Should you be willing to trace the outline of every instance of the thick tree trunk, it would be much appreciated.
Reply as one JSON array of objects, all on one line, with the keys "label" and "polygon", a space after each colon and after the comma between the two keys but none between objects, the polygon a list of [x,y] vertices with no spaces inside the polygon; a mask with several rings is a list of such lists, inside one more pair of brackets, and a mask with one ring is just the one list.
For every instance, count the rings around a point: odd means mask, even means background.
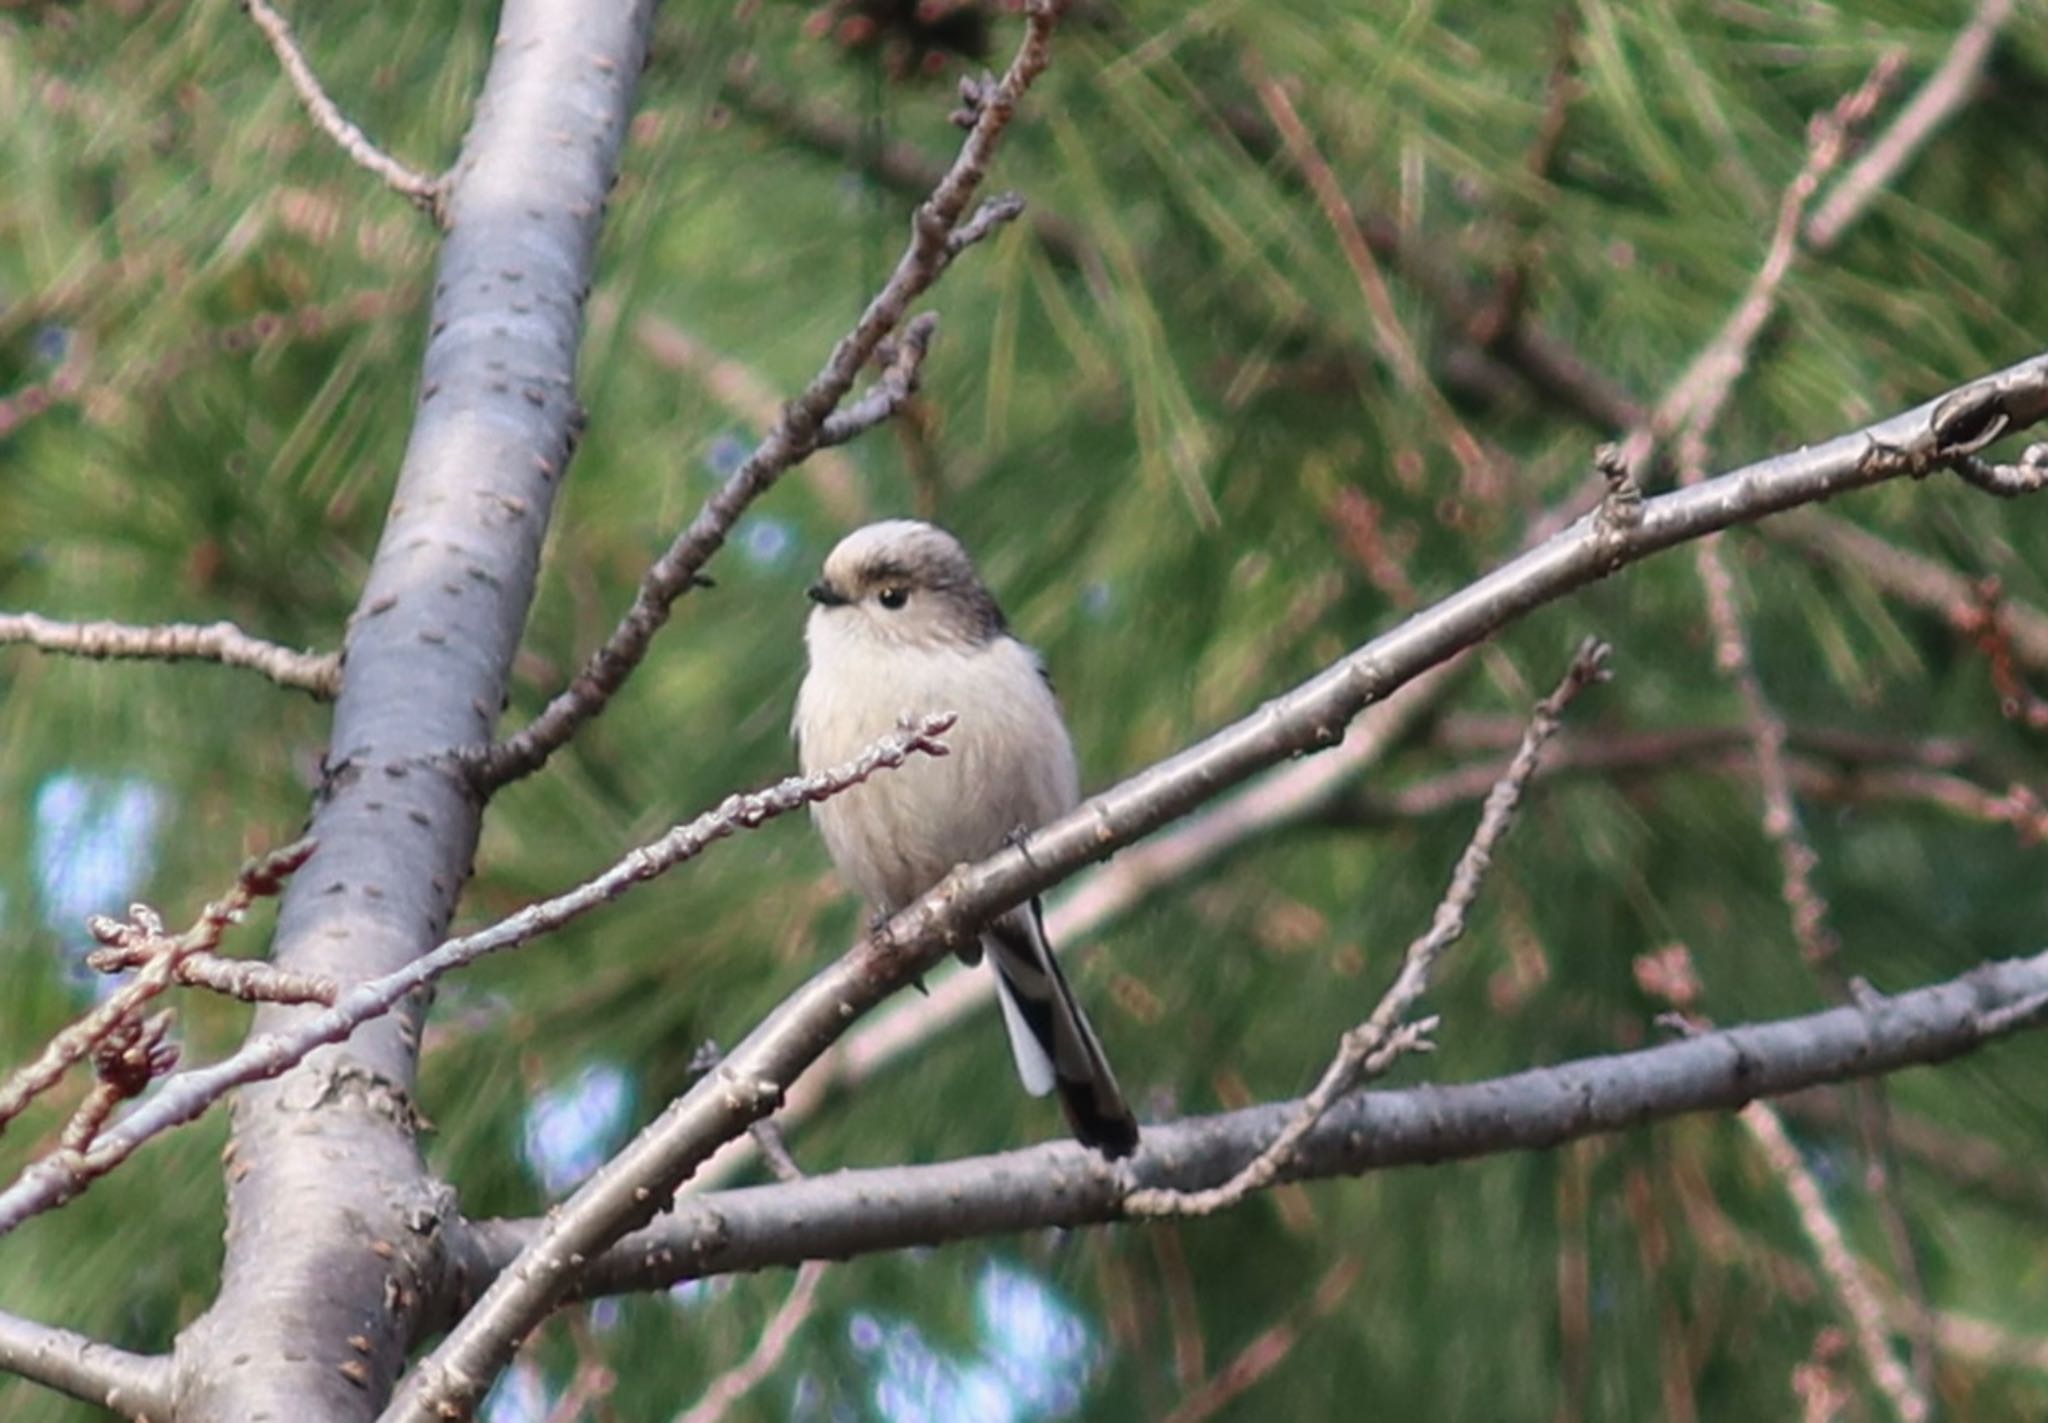
[{"label": "thick tree trunk", "polygon": [[[489,737],[534,587],[544,528],[581,419],[572,379],[604,197],[612,181],[652,16],[649,0],[508,0],[478,110],[446,195],[450,232],[440,257],[418,411],[383,535],[350,630],[325,777],[309,827],[320,847],[284,897],[274,954],[280,965],[356,980],[396,968],[442,937],[470,868],[483,804],[445,752]],[[440,1230],[453,1196],[422,1169],[412,1097],[421,1004],[371,1023],[273,1083],[245,1090],[234,1105],[224,1275],[217,1303],[178,1341],[178,1420],[319,1420],[375,1417],[404,1361],[425,1302],[442,1277]],[[254,1031],[273,1029],[302,1008],[264,1007]]]}]

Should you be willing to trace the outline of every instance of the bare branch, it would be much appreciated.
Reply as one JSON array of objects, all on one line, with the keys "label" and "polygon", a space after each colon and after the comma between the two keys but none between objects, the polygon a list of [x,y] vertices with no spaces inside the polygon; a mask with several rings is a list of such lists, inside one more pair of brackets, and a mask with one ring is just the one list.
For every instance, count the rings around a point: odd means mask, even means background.
[{"label": "bare branch", "polygon": [[675,1423],[718,1423],[730,1408],[768,1376],[780,1362],[796,1334],[811,1314],[818,1285],[828,1262],[807,1261],[799,1268],[789,1294],[762,1332],[748,1358],[739,1365],[715,1378],[697,1403],[676,1418]]},{"label": "bare branch", "polygon": [[1512,825],[1523,794],[1538,769],[1545,746],[1560,728],[1564,711],[1583,689],[1607,678],[1607,645],[1589,639],[1579,650],[1559,687],[1538,705],[1510,764],[1490,792],[1474,834],[1460,857],[1427,932],[1410,944],[1396,979],[1364,1022],[1343,1035],[1339,1050],[1288,1123],[1264,1150],[1223,1184],[1200,1192],[1137,1191],[1124,1204],[1133,1216],[1202,1216],[1228,1208],[1277,1181],[1299,1144],[1331,1106],[1363,1080],[1378,1076],[1405,1052],[1429,1049],[1436,1018],[1409,1021],[1409,1015],[1428,989],[1438,958],[1465,933],[1467,918],[1498,847]]},{"label": "bare branch", "polygon": [[1835,186],[1805,226],[1804,242],[1816,252],[1828,251],[1865,212],[1873,198],[1907,166],[1940,127],[1973,96],[2000,32],[2013,12],[2012,0],[1980,0],[1977,10],[1959,34],[1940,65],[1887,130]]},{"label": "bare branch", "polygon": [[[1751,1100],[1954,1058],[2048,1017],[2048,954],[1982,965],[1957,979],[1810,1015],[1689,1036],[1630,1052],[1594,1057],[1480,1082],[1361,1092],[1336,1104],[1305,1139],[1282,1179],[1309,1180],[1536,1150],[1698,1111],[1734,1109]],[[669,1214],[593,1259],[576,1287],[582,1297],[667,1287],[680,1280],[1120,1218],[1129,1177],[1084,1148],[1064,1139],[1020,1150],[938,1164],[849,1171],[686,1198]],[[1227,1179],[1258,1154],[1295,1113],[1295,1103],[1280,1103],[1146,1127],[1144,1148],[1125,1168],[1143,1188],[1199,1191]],[[545,1231],[545,1221],[475,1222],[449,1242],[477,1286],[512,1265]],[[2033,1016],[2022,1022],[2008,1010],[2030,1004]]]},{"label": "bare branch", "polygon": [[191,928],[176,936],[165,935],[161,919],[145,905],[132,906],[127,923],[96,917],[88,922],[95,937],[111,947],[118,945],[122,957],[117,967],[139,963],[142,970],[78,1020],[58,1033],[37,1058],[0,1085],[0,1127],[17,1116],[35,1098],[55,1084],[70,1066],[95,1052],[126,1024],[135,1025],[142,1007],[177,981],[180,961],[196,953],[210,952],[256,897],[276,894],[283,880],[305,863],[315,847],[311,840],[300,840],[244,865],[235,887],[219,901],[207,904]]},{"label": "bare branch", "polygon": [[818,430],[817,441],[820,448],[843,444],[893,417],[918,389],[923,361],[937,327],[937,316],[928,312],[910,320],[893,352],[887,353],[883,374],[860,399],[827,417]]},{"label": "bare branch", "polygon": [[[769,433],[648,570],[626,615],[569,685],[525,727],[503,741],[471,750],[463,758],[482,787],[491,788],[535,771],[586,722],[600,713],[644,657],[653,639],[747,508],[837,431],[841,440],[867,427],[857,418],[835,427],[831,418],[881,344],[903,322],[911,303],[928,290],[951,263],[968,204],[985,176],[1016,109],[1048,61],[1050,36],[1067,0],[1031,0],[1024,38],[1000,82],[983,95],[970,130],[955,160],[913,215],[910,241],[888,279],[806,388],[786,406]],[[914,341],[907,331],[897,353],[911,362],[902,375],[905,396],[931,332]],[[969,221],[985,232],[1016,212],[999,201]],[[902,401],[889,398],[886,375],[880,404],[872,408],[878,421]]]},{"label": "bare branch", "polygon": [[1662,399],[1647,423],[1630,436],[1622,458],[1640,479],[1653,443],[1684,432],[1701,442],[1717,420],[1736,382],[1747,368],[1754,343],[1778,309],[1780,291],[1799,250],[1800,223],[1818,188],[1843,158],[1852,132],[1866,121],[1894,81],[1903,62],[1903,52],[1893,51],[1881,58],[1865,81],[1827,112],[1815,116],[1810,129],[1807,159],[1781,196],[1776,222],[1763,261],[1722,327]]},{"label": "bare branch", "polygon": [[133,1420],[171,1420],[172,1368],[169,1358],[133,1354],[69,1331],[36,1323],[10,1314],[0,1313],[0,1369]]},{"label": "bare branch", "polygon": [[[1365,767],[1381,760],[1438,698],[1463,666],[1463,654],[1423,673],[1359,714],[1341,744],[1324,754],[1278,766],[1170,830],[1135,845],[1081,877],[1072,890],[1048,904],[1046,934],[1068,954],[1162,888],[1185,880],[1228,854],[1288,824],[1315,816]],[[864,1021],[797,1082],[774,1119],[786,1132],[816,1112],[833,1094],[865,1082],[993,1001],[993,975],[955,970],[931,983],[928,994],[901,996]],[[689,1180],[684,1190],[706,1191],[737,1174],[756,1154],[751,1136],[730,1141]]]},{"label": "bare branch", "polygon": [[1866,1368],[1902,1423],[1923,1423],[1929,1416],[1928,1403],[1893,1352],[1888,1339],[1883,1306],[1870,1287],[1849,1247],[1820,1187],[1790,1139],[1778,1114],[1764,1102],[1751,1102],[1737,1116],[1789,1194],[1799,1220],[1844,1311],[1849,1315]]},{"label": "bare branch", "polygon": [[231,623],[134,625],[103,621],[65,623],[30,613],[0,613],[0,644],[19,643],[45,650],[96,659],[205,660],[258,671],[280,686],[306,691],[322,700],[332,699],[340,687],[341,661],[336,655],[299,652],[249,636]]},{"label": "bare branch", "polygon": [[[197,1116],[236,1087],[280,1075],[320,1046],[345,1040],[361,1025],[387,1012],[408,995],[456,969],[552,931],[695,856],[719,840],[845,790],[916,756],[947,754],[939,736],[954,723],[952,715],[936,715],[878,741],[855,760],[811,776],[792,776],[760,792],[732,795],[713,810],[632,851],[610,868],[577,888],[531,906],[483,930],[447,941],[390,974],[351,985],[330,1008],[248,1041],[225,1061],[174,1075],[151,1098],[83,1151],[60,1151],[33,1163],[0,1195],[0,1234],[82,1192],[92,1181],[118,1166],[150,1139]],[[41,1063],[19,1075],[30,1086],[55,1077]],[[68,1035],[44,1056],[54,1061],[75,1048]],[[27,1092],[10,1084],[8,1101]],[[66,1033],[86,1037],[83,1025]],[[100,1009],[87,1022],[97,1025]]]},{"label": "bare branch", "polygon": [[325,91],[304,56],[286,20],[265,0],[243,0],[244,6],[269,43],[313,121],[357,164],[443,223],[442,203],[444,181],[419,173],[380,150],[358,127],[344,117]]},{"label": "bare branch", "polygon": [[1281,84],[1268,76],[1254,51],[1247,51],[1242,62],[1245,72],[1269,118],[1333,228],[1368,309],[1375,348],[1395,374],[1402,389],[1426,404],[1464,472],[1468,496],[1486,497],[1498,489],[1501,482],[1500,462],[1479,442],[1443,397],[1399,318],[1391,294],[1369,244],[1333,172]]}]

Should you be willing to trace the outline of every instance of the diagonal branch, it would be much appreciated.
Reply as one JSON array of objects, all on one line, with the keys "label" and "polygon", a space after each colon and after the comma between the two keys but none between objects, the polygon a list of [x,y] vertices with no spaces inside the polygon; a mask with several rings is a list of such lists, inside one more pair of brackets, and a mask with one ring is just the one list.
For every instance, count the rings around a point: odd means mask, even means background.
[{"label": "diagonal branch", "polygon": [[[164,935],[160,918],[145,906],[133,906],[128,924],[95,916],[89,923],[92,933],[108,948],[95,951],[94,958],[111,950],[121,957],[96,962],[94,966],[112,969],[135,966],[141,970],[74,1023],[57,1033],[38,1056],[0,1084],[0,1129],[58,1081],[71,1066],[89,1056],[125,1026],[138,1025],[142,1008],[181,979],[180,966],[194,955],[209,954],[256,897],[277,895],[284,880],[303,865],[315,847],[311,840],[300,840],[245,865],[233,889],[221,900],[207,904],[190,930],[174,936]],[[137,1095],[146,1081],[124,1096]]]},{"label": "diagonal branch", "polygon": [[1939,66],[1896,119],[1835,186],[1804,227],[1805,244],[1819,253],[1829,250],[1863,214],[1878,192],[1894,179],[1926,145],[1932,136],[1972,97],[1982,77],[1998,37],[2013,12],[2013,0],[1980,0],[1977,10],[1959,34]]},{"label": "diagonal branch", "polygon": [[1626,522],[1594,514],[1363,646],[1243,720],[1092,798],[1067,815],[973,866],[963,867],[789,996],[730,1054],[592,1176],[553,1217],[516,1268],[505,1272],[414,1374],[385,1416],[387,1423],[430,1423],[442,1405],[469,1407],[523,1338],[574,1285],[579,1265],[649,1220],[715,1149],[776,1109],[789,1085],[867,1010],[922,973],[991,918],[1287,757],[1336,745],[1362,708],[1530,611],[1653,553],[1784,509],[1936,468],[1953,455],[1954,409],[1993,410],[2013,429],[2048,419],[2048,355],[2043,355],[1852,434],[1777,456],[1696,486],[1641,501]]},{"label": "diagonal branch", "polygon": [[1522,796],[1537,772],[1545,747],[1561,727],[1564,710],[1587,686],[1607,679],[1607,646],[1590,639],[1579,650],[1559,687],[1538,705],[1512,761],[1489,792],[1475,833],[1456,863],[1450,884],[1425,933],[1410,944],[1400,971],[1365,1022],[1344,1034],[1337,1054],[1279,1134],[1254,1159],[1219,1186],[1193,1193],[1136,1190],[1124,1205],[1133,1216],[1207,1215],[1233,1206],[1279,1179],[1299,1144],[1334,1104],[1364,1079],[1379,1076],[1405,1052],[1427,1050],[1436,1019],[1410,1020],[1409,1015],[1428,989],[1437,960],[1464,934],[1468,916],[1498,847],[1513,824]]},{"label": "diagonal branch", "polygon": [[300,48],[285,18],[265,0],[243,0],[244,6],[267,40],[312,119],[356,164],[375,175],[388,186],[446,224],[441,205],[445,189],[443,181],[420,173],[380,150],[359,128],[345,117],[324,90]]},{"label": "diagonal branch", "polygon": [[66,623],[29,613],[0,613],[0,644],[20,643],[43,650],[95,659],[205,660],[258,671],[280,686],[306,691],[323,700],[332,699],[340,687],[341,665],[338,655],[299,652],[249,636],[231,623],[134,625],[105,621]]},{"label": "diagonal branch", "polygon": [[0,1196],[0,1234],[82,1192],[93,1180],[114,1169],[150,1139],[197,1116],[238,1086],[277,1076],[323,1045],[344,1041],[360,1026],[387,1013],[406,997],[452,971],[555,930],[703,852],[713,843],[834,795],[920,755],[946,755],[940,736],[955,720],[947,713],[884,737],[852,761],[810,776],[792,776],[760,792],[730,796],[719,806],[635,850],[592,880],[527,908],[483,930],[447,941],[392,973],[350,986],[331,1007],[249,1041],[225,1061],[172,1076],[155,1096],[84,1150],[61,1151],[31,1164]]},{"label": "diagonal branch", "polygon": [[772,429],[648,570],[627,613],[570,684],[523,729],[502,741],[465,752],[464,760],[480,786],[488,790],[538,770],[585,722],[601,713],[644,657],[678,599],[699,583],[700,573],[747,508],[788,471],[822,446],[842,442],[890,415],[907,396],[931,334],[929,325],[906,331],[876,392],[845,413],[838,410],[862,370],[903,322],[911,304],[934,284],[969,241],[986,235],[1022,210],[1013,200],[995,200],[969,218],[968,210],[1018,106],[1048,61],[1050,36],[1066,0],[1032,0],[1024,38],[1001,81],[973,94],[973,124],[956,158],[913,215],[911,239],[890,276],[808,386],[782,412]]},{"label": "diagonal branch", "polygon": [[[2048,1008],[2048,953],[1986,964],[1949,981],[1810,1015],[1688,1036],[1635,1051],[1592,1057],[1479,1082],[1361,1092],[1337,1104],[1308,1135],[1281,1179],[1310,1180],[1540,1149],[1694,1112],[1729,1110],[1757,1099],[1953,1059],[2011,1034],[2040,1027]],[[940,1164],[846,1171],[689,1198],[664,1218],[593,1259],[577,1285],[581,1297],[663,1288],[682,1280],[976,1238],[1118,1220],[1129,1182],[1118,1169],[1068,1140]],[[1196,1191],[1227,1179],[1258,1154],[1294,1113],[1295,1103],[1278,1103],[1145,1128],[1145,1147],[1127,1168],[1145,1188]],[[543,1220],[480,1221],[458,1229],[450,1247],[474,1289],[514,1264],[546,1230]]]},{"label": "diagonal branch", "polygon": [[68,1396],[134,1420],[172,1419],[172,1367],[169,1358],[134,1354],[76,1333],[0,1312],[0,1368]]}]

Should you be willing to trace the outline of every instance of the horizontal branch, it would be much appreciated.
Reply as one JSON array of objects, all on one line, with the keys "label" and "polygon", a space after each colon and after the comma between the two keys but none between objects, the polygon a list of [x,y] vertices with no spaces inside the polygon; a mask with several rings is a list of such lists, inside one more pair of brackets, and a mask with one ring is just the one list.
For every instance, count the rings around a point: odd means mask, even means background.
[{"label": "horizontal branch", "polygon": [[85,1336],[0,1312],[0,1368],[60,1393],[132,1419],[171,1420],[172,1366],[169,1358],[139,1355],[100,1343]]},{"label": "horizontal branch", "polygon": [[0,644],[25,644],[46,651],[97,659],[202,660],[259,671],[278,685],[308,692],[322,700],[332,699],[340,688],[341,666],[338,655],[299,652],[249,636],[231,623],[135,625],[106,621],[61,622],[30,613],[0,613]]},{"label": "horizontal branch", "polygon": [[[1947,982],[1816,1014],[1691,1036],[1632,1052],[1589,1058],[1481,1082],[1362,1092],[1340,1102],[1304,1138],[1280,1180],[1315,1179],[1539,1149],[1699,1111],[1735,1109],[1752,1100],[1953,1059],[2010,1034],[2039,1026],[2048,1009],[2048,953],[1988,964]],[[686,1198],[671,1214],[591,1261],[578,1286],[582,1297],[661,1288],[692,1278],[1054,1227],[1066,1228],[1119,1219],[1130,1187],[1198,1191],[1218,1184],[1250,1162],[1295,1113],[1294,1103],[1280,1103],[1145,1128],[1143,1146],[1124,1173],[1069,1141],[935,1165],[848,1171]],[[450,1242],[474,1289],[508,1266],[541,1231],[540,1221],[477,1222]]]},{"label": "horizontal branch", "polygon": [[156,1136],[197,1117],[235,1088],[282,1074],[321,1046],[344,1041],[361,1025],[390,1011],[403,998],[454,970],[554,930],[702,852],[713,843],[779,815],[830,797],[919,755],[946,755],[940,735],[954,723],[951,714],[940,714],[882,739],[853,761],[811,776],[792,776],[760,792],[730,796],[716,808],[630,853],[598,876],[575,889],[533,905],[479,932],[447,941],[394,972],[350,986],[331,1007],[295,1020],[278,1031],[249,1039],[228,1059],[169,1077],[155,1094],[83,1150],[61,1150],[32,1163],[0,1195],[0,1236],[32,1217],[69,1201]]}]

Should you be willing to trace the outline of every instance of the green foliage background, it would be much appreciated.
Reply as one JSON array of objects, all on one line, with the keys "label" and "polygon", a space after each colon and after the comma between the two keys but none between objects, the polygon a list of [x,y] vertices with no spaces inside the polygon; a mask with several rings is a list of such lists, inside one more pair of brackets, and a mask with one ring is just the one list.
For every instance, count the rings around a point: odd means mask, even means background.
[{"label": "green foliage background", "polygon": [[[1779,193],[1804,159],[1806,125],[1898,46],[1917,84],[1963,23],[1965,6],[1511,5],[1174,4],[1082,4],[995,175],[1079,237],[1079,258],[1016,227],[959,263],[931,303],[943,316],[920,417],[845,450],[846,481],[794,475],[762,505],[624,695],[563,757],[493,805],[463,923],[478,923],[573,881],[727,792],[783,774],[809,571],[850,521],[918,511],[959,531],[1061,682],[1091,785],[1102,786],[1241,714],[1398,618],[1408,597],[1346,554],[1339,501],[1363,493],[1425,602],[1506,557],[1533,516],[1582,484],[1596,432],[1504,379],[1499,400],[1456,395],[1460,417],[1511,457],[1500,489],[1467,484],[1435,417],[1375,361],[1371,320],[1335,232],[1262,125],[1248,64],[1280,78],[1355,203],[1421,233],[1432,256],[1478,286],[1525,257],[1531,316],[1651,400],[1715,331],[1761,259]],[[0,399],[0,606],[74,618],[229,620],[289,645],[333,647],[357,593],[407,431],[433,253],[429,227],[312,132],[255,31],[229,0],[26,6],[0,11]],[[1840,1321],[1780,1188],[1731,1120],[1699,1118],[1557,1152],[1282,1191],[1214,1222],[994,1242],[836,1266],[790,1362],[731,1416],[869,1416],[853,1312],[915,1320],[939,1345],[966,1347],[969,1292],[987,1256],[1037,1270],[1100,1331],[1084,1417],[1167,1417],[1249,1347],[1282,1356],[1217,1416],[1582,1419],[1790,1416],[1794,1371]],[[910,200],[753,115],[724,84],[729,65],[943,160],[951,81],[884,83],[786,3],[667,8],[608,228],[581,379],[591,423],[557,514],[508,723],[531,715],[625,606],[635,579],[758,426],[642,340],[642,317],[671,322],[778,394],[800,387],[899,247]],[[1811,1010],[1824,996],[1797,958],[1750,780],[1683,768],[1623,782],[1561,780],[1540,791],[1433,997],[1442,1049],[1397,1076],[1465,1080],[1644,1041],[1659,1007],[1634,985],[1636,954],[1688,944],[1722,1021]],[[781,823],[446,991],[423,1065],[432,1157],[479,1215],[546,1204],[518,1149],[530,1097],[594,1061],[627,1066],[640,1119],[683,1085],[703,1039],[733,1040],[858,927],[805,826]],[[1300,1091],[1422,927],[1473,817],[1471,813],[1277,833],[1135,912],[1073,960],[1126,1082],[1158,1116]],[[1831,257],[1805,260],[1716,440],[1724,465],[1834,433],[2034,352],[2048,323],[2048,154],[2027,143],[2048,100],[2048,27],[2023,3],[1986,87]],[[302,821],[326,712],[235,671],[76,662],[0,651],[0,1063],[27,1057],[81,1002],[37,901],[34,802],[53,773],[147,777],[165,796],[143,896],[179,920]],[[1969,740],[1989,785],[2041,778],[2040,748],[2003,723],[1985,666],[1941,618],[1888,602],[1858,576],[1746,533],[1730,543],[1766,687],[1793,724]],[[2005,828],[1886,802],[1806,808],[1848,971],[1897,989],[2040,946],[2042,854]],[[220,1113],[0,1246],[0,1305],[150,1351],[205,1306],[218,1264]],[[1901,1152],[1895,1182],[1933,1302],[2038,1340],[2048,1318],[2040,1041],[1897,1079],[1895,1109],[2002,1153],[2018,1183],[1999,1193],[1959,1179],[1952,1155]],[[1740,710],[1713,663],[1689,558],[1634,569],[1520,625],[1473,665],[1446,708],[1518,715],[1588,632],[1613,641],[1619,678],[1573,714],[1598,732],[1730,723]],[[294,16],[341,105],[388,148],[428,168],[452,158],[491,42],[492,7],[445,1]],[[808,1169],[941,1158],[1053,1135],[1056,1120],[1015,1091],[994,1022],[978,1020],[821,1114],[794,1142]],[[551,1325],[535,1358],[558,1385],[584,1353],[621,1373],[599,1417],[665,1417],[746,1350],[788,1283],[750,1278],[691,1308],[630,1300],[611,1329]],[[2036,603],[2048,602],[2045,514],[1934,480],[1860,496],[1834,511]],[[1944,1417],[2006,1419],[2048,1411],[2048,1379],[2015,1366],[1944,1353],[1937,1382]],[[1892,1273],[1852,1135],[1800,1130],[1860,1254]],[[1577,95],[1554,164],[1528,165],[1565,31]],[[183,1018],[190,1058],[227,1051],[243,1014],[194,1000]],[[1435,365],[1452,349],[1438,311],[1396,276],[1399,316]],[[1423,726],[1373,782],[1394,786],[1453,764]],[[0,1141],[8,1171],[48,1142],[70,1095]],[[1855,1419],[1885,1414],[1850,1353],[1836,1360]],[[9,1418],[83,1416],[8,1382]]]}]

